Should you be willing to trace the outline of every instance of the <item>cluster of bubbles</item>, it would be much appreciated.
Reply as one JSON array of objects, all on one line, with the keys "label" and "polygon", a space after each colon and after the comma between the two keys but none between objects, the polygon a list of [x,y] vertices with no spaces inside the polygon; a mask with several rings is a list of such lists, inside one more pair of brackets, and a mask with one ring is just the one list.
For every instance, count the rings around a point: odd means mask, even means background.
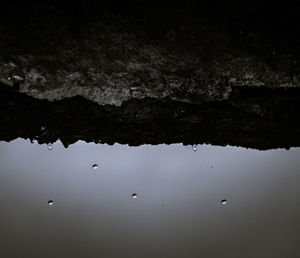
[{"label": "cluster of bubbles", "polygon": [[[136,193],[132,193],[131,196],[132,199],[136,199],[138,198],[138,194]],[[198,148],[196,144],[195,144],[193,146],[192,144],[192,149],[195,153],[196,152]],[[97,165],[96,163],[92,165],[92,169],[96,170],[97,168],[98,170],[98,163]],[[221,202],[222,205],[226,205],[227,204],[227,200],[226,199],[222,199]],[[53,206],[54,205],[54,201],[53,200],[49,200],[48,203],[49,206]],[[50,142],[47,146],[49,150],[52,150],[53,148],[52,144]],[[164,204],[160,205],[163,207],[166,205]],[[212,168],[214,167],[212,166],[211,166]]]},{"label": "cluster of bubbles", "polygon": [[[138,194],[137,193],[133,193],[131,196],[132,199],[136,199],[138,198]],[[227,205],[227,201],[226,199],[222,199],[221,202],[222,205]],[[53,200],[49,200],[48,203],[49,206],[53,206],[54,205],[54,201]],[[165,207],[165,204],[160,205],[163,207]]]}]

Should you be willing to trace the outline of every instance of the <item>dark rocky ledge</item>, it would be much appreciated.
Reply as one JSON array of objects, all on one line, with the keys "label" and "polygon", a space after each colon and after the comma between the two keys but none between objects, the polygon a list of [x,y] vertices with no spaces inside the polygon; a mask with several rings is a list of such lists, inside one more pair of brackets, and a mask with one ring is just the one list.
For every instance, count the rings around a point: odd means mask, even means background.
[{"label": "dark rocky ledge", "polygon": [[151,3],[120,5],[81,2],[77,4],[47,3],[8,3],[0,9],[0,97],[1,101],[0,120],[0,139],[9,141],[18,137],[37,139],[39,143],[55,142],[59,138],[66,146],[80,139],[89,142],[121,143],[133,145],[183,142],[184,144],[207,143],[222,145],[227,144],[262,149],[300,146],[300,124],[299,120],[300,90],[300,22],[298,6],[281,7],[274,4],[270,7],[261,3],[237,2],[213,4],[204,1],[200,9],[190,1],[179,4],[155,5]]},{"label": "dark rocky ledge", "polygon": [[218,145],[233,145],[260,149],[279,148],[289,148],[293,146],[300,146],[300,123],[298,110],[300,110],[300,89],[296,88],[290,89],[246,88],[234,88],[227,101],[209,101],[198,105],[174,101],[167,97],[159,100],[154,98],[134,99],[123,102],[121,106],[107,105],[101,106],[80,96],[52,102],[36,99],[25,94],[21,94],[8,87],[1,87],[0,122],[0,140],[9,141],[19,137],[37,140],[40,144],[54,142],[59,138],[66,147],[80,139],[89,142],[99,142],[111,144],[115,142],[132,145],[169,143],[177,143],[181,142],[185,144],[202,143],[208,143]]}]

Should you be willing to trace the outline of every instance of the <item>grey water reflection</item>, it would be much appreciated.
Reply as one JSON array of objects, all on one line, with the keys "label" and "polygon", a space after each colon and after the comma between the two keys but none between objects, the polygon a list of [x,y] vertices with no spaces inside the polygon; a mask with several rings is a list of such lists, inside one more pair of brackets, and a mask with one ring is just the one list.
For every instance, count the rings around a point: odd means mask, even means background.
[{"label": "grey water reflection", "polygon": [[[47,145],[32,144],[28,141],[18,139],[9,143],[0,142],[0,201],[1,205],[0,220],[0,257],[136,257],[244,257],[300,257],[300,187],[300,149],[259,151],[235,147],[219,147],[199,144],[194,152],[192,146],[184,146],[180,144],[132,147],[116,144],[112,146],[101,144],[78,142],[65,149],[60,142],[54,143],[50,152]],[[97,170],[91,169],[97,164]]]}]

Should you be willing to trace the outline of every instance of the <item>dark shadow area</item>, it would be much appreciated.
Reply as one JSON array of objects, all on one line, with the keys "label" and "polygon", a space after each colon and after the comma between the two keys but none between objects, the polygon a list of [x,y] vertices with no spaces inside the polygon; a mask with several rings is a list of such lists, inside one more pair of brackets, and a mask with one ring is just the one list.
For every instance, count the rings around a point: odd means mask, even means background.
[{"label": "dark shadow area", "polygon": [[300,103],[300,38],[299,4],[266,4],[259,1],[226,1],[215,3],[208,1],[154,2],[120,1],[87,1],[71,2],[50,1],[28,2],[14,1],[5,3],[0,10],[0,85],[0,139],[10,141],[18,137],[36,139],[40,143],[54,142],[59,138],[66,147],[80,139],[88,142],[119,143],[132,145],[169,143],[207,143],[219,145],[233,145],[260,149],[300,147],[299,107]]},{"label": "dark shadow area", "polygon": [[78,140],[83,140],[87,142],[117,143],[133,145],[171,143],[197,144],[206,143],[217,145],[233,145],[259,149],[282,148],[289,148],[295,146],[300,146],[300,124],[298,111],[300,107],[300,89],[283,89],[251,88],[234,88],[227,101],[210,101],[199,105],[187,104],[166,98],[160,100],[151,98],[147,98],[139,100],[133,99],[125,102],[119,107],[112,105],[106,105],[102,106],[87,100],[82,97],[77,97],[51,102],[47,100],[38,100],[25,94],[21,94],[13,88],[1,85],[0,103],[0,140],[10,141],[18,137],[34,139],[41,143],[55,142],[59,138],[66,147]]}]

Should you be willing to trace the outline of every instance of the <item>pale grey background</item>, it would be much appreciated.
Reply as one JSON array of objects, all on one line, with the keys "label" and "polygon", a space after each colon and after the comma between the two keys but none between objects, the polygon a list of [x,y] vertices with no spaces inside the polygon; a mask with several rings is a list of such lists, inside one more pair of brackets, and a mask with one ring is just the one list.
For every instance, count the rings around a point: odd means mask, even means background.
[{"label": "pale grey background", "polygon": [[[155,257],[213,257],[244,258],[250,257],[295,258],[300,257],[300,168],[300,149],[260,151],[234,147],[198,146],[198,152],[193,152],[191,146],[183,146],[182,144],[132,147],[116,144],[112,146],[78,142],[65,149],[60,142],[54,144],[51,151],[44,145],[32,144],[28,141],[18,139],[10,143],[0,142],[0,257],[28,257],[32,258],[55,257],[130,257],[134,258]],[[220,203],[223,198],[228,199],[228,205],[224,206]],[[91,169],[94,163],[100,164],[97,170]],[[131,199],[132,193],[138,193],[138,199]],[[51,208],[47,203],[51,199],[55,201]]]}]

